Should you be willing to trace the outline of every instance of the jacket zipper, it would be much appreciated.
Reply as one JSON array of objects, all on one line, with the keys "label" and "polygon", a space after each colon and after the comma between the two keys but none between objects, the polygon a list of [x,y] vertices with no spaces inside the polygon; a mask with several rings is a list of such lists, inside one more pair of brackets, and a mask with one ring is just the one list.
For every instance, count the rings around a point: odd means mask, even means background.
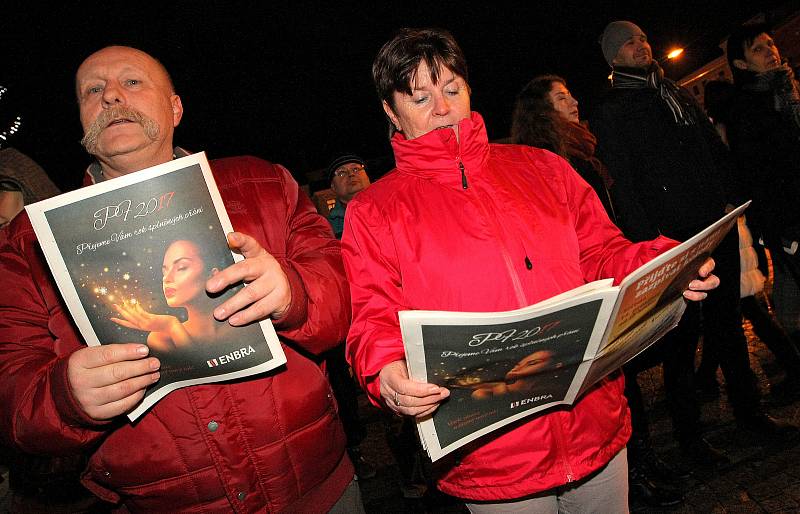
[{"label": "jacket zipper", "polygon": [[[512,259],[504,243],[501,242],[499,250],[503,257],[505,263],[521,308],[528,305],[527,299],[525,294],[519,277],[515,270]],[[460,138],[457,142],[457,162],[461,175],[462,189],[466,191],[468,188],[468,184],[464,165],[461,156]],[[482,202],[478,201],[476,203],[483,212],[484,216],[491,221],[494,228],[495,233],[499,236],[501,232],[494,217],[489,215]],[[532,263],[526,254],[525,259],[525,265],[528,270],[532,269]]]},{"label": "jacket zipper", "polygon": [[460,170],[461,176],[462,187],[464,190],[468,189],[468,185],[466,176],[465,172],[465,168],[460,158],[459,158],[458,162],[458,166]]},{"label": "jacket zipper", "polygon": [[[512,258],[504,242],[498,237],[499,244],[497,249],[501,254],[514,289],[515,294],[518,299],[520,308],[528,306],[529,303],[523,289],[519,276],[514,267]],[[482,202],[476,200],[475,202],[485,218],[490,222],[496,235],[500,236],[501,232],[497,222],[496,218],[489,213]],[[530,259],[526,255],[525,260],[526,268],[531,269]],[[464,171],[463,164],[459,162],[463,177]],[[464,177],[464,184],[466,180]]]},{"label": "jacket zipper", "polygon": [[554,413],[556,420],[550,420],[550,424],[553,428],[554,434],[559,452],[559,458],[562,463],[567,484],[575,481],[573,471],[568,460],[564,454],[564,449],[566,445],[561,425],[560,413]]}]

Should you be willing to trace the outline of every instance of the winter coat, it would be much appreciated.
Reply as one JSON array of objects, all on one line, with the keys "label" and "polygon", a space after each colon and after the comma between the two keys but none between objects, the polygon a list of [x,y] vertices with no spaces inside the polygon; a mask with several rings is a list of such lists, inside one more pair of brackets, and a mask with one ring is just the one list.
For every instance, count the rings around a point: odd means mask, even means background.
[{"label": "winter coat", "polygon": [[748,224],[756,237],[764,235],[767,245],[780,250],[780,237],[790,241],[800,240],[800,133],[800,128],[775,109],[773,91],[752,91],[739,87],[731,109],[727,132],[730,148],[736,162],[737,184],[741,189],[741,195],[754,201],[748,211]]},{"label": "winter coat", "polygon": [[589,121],[598,142],[596,155],[607,167],[614,181],[611,191],[618,225],[632,241],[642,241],[661,235],[680,240],[686,239],[722,217],[729,196],[727,189],[731,173],[728,152],[709,120],[684,90],[678,93],[685,109],[692,112],[696,123],[691,125],[678,124],[657,90],[649,88],[635,89],[611,89]]},{"label": "winter coat", "polygon": [[279,261],[289,279],[293,300],[285,318],[274,324],[288,360],[285,366],[264,374],[229,382],[190,386],[170,393],[133,424],[122,418],[103,423],[88,418],[71,393],[67,377],[69,355],[85,346],[52,279],[26,214],[21,214],[0,236],[0,391],[0,436],[8,443],[30,453],[65,454],[83,451],[92,455],[82,479],[86,487],[106,501],[120,503],[125,510],[147,512],[327,512],[353,478],[353,468],[345,453],[345,440],[330,387],[321,368],[309,357],[332,347],[344,338],[349,316],[347,289],[341,264],[339,244],[331,235],[329,224],[316,211],[285,169],[250,156],[212,161],[214,175],[234,229],[252,236]]},{"label": "winter coat", "polygon": [[[641,244],[631,244],[609,220],[596,194],[563,159],[548,151],[521,145],[489,145],[482,117],[476,113],[459,124],[460,144],[452,129],[435,130],[411,141],[398,132],[392,139],[397,168],[357,196],[348,206],[342,252],[350,285],[354,319],[348,336],[348,359],[373,402],[381,405],[379,373],[385,365],[405,358],[396,312],[409,309],[469,311],[501,311],[525,307],[598,278],[620,278],[675,243],[665,238]],[[494,501],[517,498],[579,480],[605,465],[625,445],[631,430],[621,375],[616,374],[601,381],[571,407],[555,409],[486,436],[437,463],[438,485],[443,492],[465,499]]]}]

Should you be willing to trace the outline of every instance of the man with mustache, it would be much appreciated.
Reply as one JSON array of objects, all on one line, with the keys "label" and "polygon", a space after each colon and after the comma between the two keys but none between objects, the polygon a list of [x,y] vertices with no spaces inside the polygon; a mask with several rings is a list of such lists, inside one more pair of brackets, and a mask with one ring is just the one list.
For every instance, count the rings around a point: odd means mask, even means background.
[{"label": "man with mustache", "polygon": [[734,80],[735,90],[727,125],[729,144],[737,164],[737,183],[743,192],[754,200],[748,214],[748,223],[756,237],[762,237],[772,254],[774,272],[773,302],[776,315],[781,324],[795,339],[800,338],[800,256],[797,249],[800,238],[800,210],[797,205],[800,194],[800,87],[790,66],[782,61],[780,52],[767,25],[752,24],[739,27],[729,37],[726,50],[727,58]]},{"label": "man with mustache", "polygon": [[[288,364],[276,371],[237,381],[188,387],[169,394],[134,424],[120,418],[140,401],[146,387],[159,379],[159,362],[145,345],[125,342],[87,348],[69,317],[42,256],[26,214],[12,221],[0,240],[0,375],[0,435],[5,443],[36,454],[88,453],[91,458],[82,478],[84,485],[104,500],[130,512],[202,511],[207,512],[363,512],[353,467],[345,451],[345,438],[323,370],[309,357],[333,347],[346,336],[350,307],[338,242],[285,168],[248,156],[212,161],[212,169],[236,233],[229,234],[229,246],[246,258],[215,274],[206,283],[206,290],[213,294],[241,281],[250,284],[214,310],[214,318],[239,326],[270,317],[283,345]],[[80,65],[75,78],[85,147],[97,160],[88,168],[86,183],[108,180],[168,161],[187,152],[173,146],[173,134],[183,115],[183,106],[162,63],[135,48],[111,46],[92,54]]]},{"label": "man with mustache", "polygon": [[[607,166],[614,181],[612,192],[619,226],[631,241],[642,241],[661,235],[683,241],[723,215],[729,199],[725,189],[730,175],[730,164],[726,149],[708,119],[690,95],[666,77],[653,55],[646,34],[630,21],[614,21],[605,28],[600,39],[603,54],[612,71],[611,89],[590,119],[590,125],[598,140],[597,155]],[[651,479],[655,476],[668,480],[676,478],[654,455],[648,441],[647,420],[636,378],[637,372],[663,359],[665,388],[675,436],[684,455],[696,465],[718,467],[729,464],[728,458],[708,444],[699,434],[699,413],[693,382],[695,349],[700,333],[701,305],[689,304],[680,324],[653,350],[626,365],[626,392],[631,410],[634,432],[628,445],[631,492],[656,506],[674,503],[674,496],[662,494]],[[702,303],[704,345],[718,348],[728,393],[738,426],[763,437],[782,436],[792,428],[764,413],[749,362],[739,305],[739,261],[737,233],[733,230],[713,254],[721,282],[721,286]]]}]

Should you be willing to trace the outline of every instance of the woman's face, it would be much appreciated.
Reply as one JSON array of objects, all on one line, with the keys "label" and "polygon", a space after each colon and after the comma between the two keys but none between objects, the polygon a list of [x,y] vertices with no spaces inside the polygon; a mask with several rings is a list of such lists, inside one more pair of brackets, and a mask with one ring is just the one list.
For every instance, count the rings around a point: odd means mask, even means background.
[{"label": "woman's face", "polygon": [[548,350],[540,350],[529,355],[518,362],[506,375],[506,380],[510,381],[530,376],[550,366],[554,354]]},{"label": "woman's face", "polygon": [[569,121],[579,123],[578,101],[574,99],[565,85],[559,82],[553,82],[550,90],[548,94],[548,99],[555,110],[563,117]]},{"label": "woman's face", "polygon": [[458,122],[470,116],[470,98],[469,89],[464,79],[443,66],[438,69],[438,84],[431,83],[429,66],[422,60],[419,65],[411,87],[412,91],[411,95],[395,91],[393,95],[394,109],[384,100],[383,104],[384,110],[394,125],[409,139],[417,138],[433,130],[445,128],[454,128],[458,137]]},{"label": "woman's face", "polygon": [[180,240],[172,243],[165,253],[162,268],[163,277],[162,282],[163,291],[168,305],[172,307],[178,307],[187,305],[200,295],[204,295],[206,278],[204,271],[205,265],[196,245],[192,242]]}]

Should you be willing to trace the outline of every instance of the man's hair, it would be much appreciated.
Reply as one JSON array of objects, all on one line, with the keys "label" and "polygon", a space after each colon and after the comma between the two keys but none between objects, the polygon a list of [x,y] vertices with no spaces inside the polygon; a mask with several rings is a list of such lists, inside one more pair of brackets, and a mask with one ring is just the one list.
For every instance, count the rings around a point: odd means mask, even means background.
[{"label": "man's hair", "polygon": [[565,157],[564,139],[563,135],[568,122],[555,109],[550,101],[549,94],[554,83],[560,83],[566,87],[566,80],[560,76],[548,74],[535,77],[517,95],[512,117],[511,138],[513,143],[529,145],[547,149]]},{"label": "man's hair", "polygon": [[372,71],[374,82],[379,98],[387,103],[394,110],[395,106],[393,97],[394,91],[412,95],[412,84],[416,77],[417,68],[423,60],[430,70],[430,79],[435,85],[439,79],[438,73],[440,66],[449,70],[468,81],[467,66],[463,52],[451,34],[444,29],[430,28],[419,29],[403,28],[398,31],[393,38],[383,45],[373,62]]},{"label": "man's hair", "polygon": [[737,78],[741,77],[744,70],[737,69],[734,65],[734,60],[738,59],[746,62],[745,53],[745,49],[750,47],[758,36],[762,34],[772,35],[770,27],[767,24],[761,23],[755,24],[746,24],[742,25],[733,31],[729,37],[726,44],[726,57],[735,82]]}]

